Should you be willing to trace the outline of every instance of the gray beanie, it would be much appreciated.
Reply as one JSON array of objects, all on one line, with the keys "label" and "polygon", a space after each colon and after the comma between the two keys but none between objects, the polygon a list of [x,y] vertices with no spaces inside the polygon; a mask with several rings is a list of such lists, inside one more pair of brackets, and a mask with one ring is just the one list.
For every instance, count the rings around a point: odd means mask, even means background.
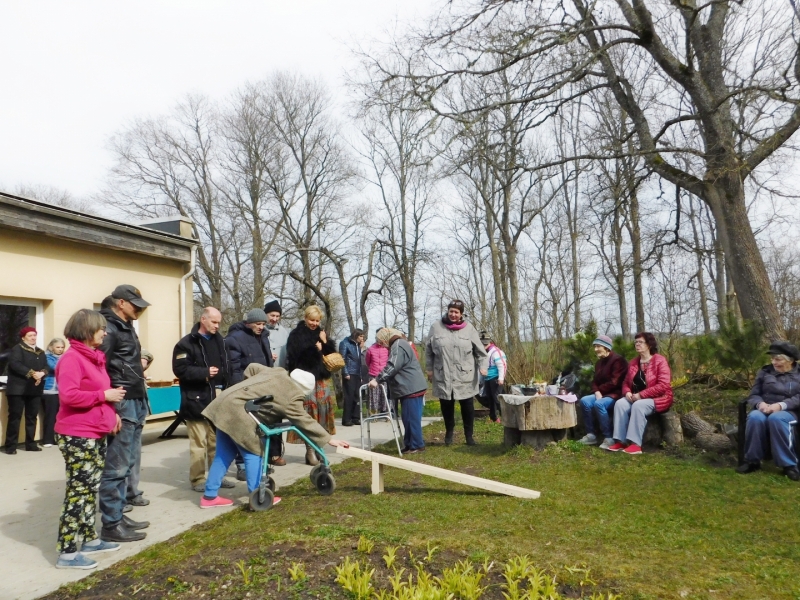
[{"label": "gray beanie", "polygon": [[261,308],[255,308],[250,310],[247,314],[245,319],[245,323],[248,324],[259,322],[267,322],[267,318],[266,314]]}]

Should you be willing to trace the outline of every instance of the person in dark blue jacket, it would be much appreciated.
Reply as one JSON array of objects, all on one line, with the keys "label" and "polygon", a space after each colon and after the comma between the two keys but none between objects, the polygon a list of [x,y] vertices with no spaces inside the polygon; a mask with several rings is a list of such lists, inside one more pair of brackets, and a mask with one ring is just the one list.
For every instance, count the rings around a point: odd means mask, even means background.
[{"label": "person in dark blue jacket", "polygon": [[362,346],[364,342],[364,332],[357,328],[352,331],[351,336],[342,340],[339,345],[339,352],[345,361],[345,366],[342,372],[343,388],[343,407],[342,426],[360,425],[360,415],[358,411],[358,398],[359,390],[362,384],[361,366],[362,362]]},{"label": "person in dark blue jacket", "polygon": [[[244,373],[249,364],[258,364],[270,367],[275,366],[269,338],[269,332],[266,328],[268,318],[264,310],[256,308],[249,311],[243,321],[235,323],[230,327],[225,341],[231,365],[231,374],[232,386],[244,380]],[[270,463],[279,466],[283,466],[287,463],[281,456],[281,439],[277,436],[272,436],[270,443]],[[244,480],[246,476],[243,460],[238,455],[236,459],[237,469],[237,479]]]},{"label": "person in dark blue jacket", "polygon": [[778,341],[771,344],[768,352],[771,356],[771,364],[764,367],[759,371],[747,402],[751,409],[746,421],[745,444],[745,463],[736,469],[738,473],[745,474],[761,469],[761,462],[770,450],[775,465],[783,468],[784,475],[794,481],[800,481],[800,470],[798,470],[798,458],[794,446],[792,425],[800,416],[800,370],[798,363],[800,352],[797,347],[785,341]]}]

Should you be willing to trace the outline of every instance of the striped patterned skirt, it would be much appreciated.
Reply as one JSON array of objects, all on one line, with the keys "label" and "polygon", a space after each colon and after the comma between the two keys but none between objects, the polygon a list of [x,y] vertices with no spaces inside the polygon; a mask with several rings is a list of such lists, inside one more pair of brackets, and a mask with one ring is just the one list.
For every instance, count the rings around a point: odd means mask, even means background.
[{"label": "striped patterned skirt", "polygon": [[[313,394],[307,395],[304,401],[304,406],[307,412],[331,435],[335,435],[336,431],[335,424],[335,409],[336,405],[335,392],[332,379],[316,381]],[[305,443],[295,432],[291,431],[287,435],[287,443]]]}]

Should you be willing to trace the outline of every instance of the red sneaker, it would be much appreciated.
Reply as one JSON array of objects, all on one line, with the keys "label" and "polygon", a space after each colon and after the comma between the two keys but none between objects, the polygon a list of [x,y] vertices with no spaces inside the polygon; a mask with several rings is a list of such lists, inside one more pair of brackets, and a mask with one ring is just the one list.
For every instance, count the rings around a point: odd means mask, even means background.
[{"label": "red sneaker", "polygon": [[621,442],[617,442],[607,447],[607,450],[612,452],[616,452],[621,450],[625,450],[625,445]]},{"label": "red sneaker", "polygon": [[200,508],[205,509],[210,508],[231,506],[235,501],[218,496],[214,498],[209,500],[204,497],[201,497],[200,502]]},{"label": "red sneaker", "polygon": [[630,455],[635,455],[642,454],[642,448],[638,445],[634,444],[630,444],[626,449],[625,447],[624,452]]},{"label": "red sneaker", "polygon": [[282,499],[281,497],[275,496],[273,499],[273,506],[274,506],[280,503]]}]

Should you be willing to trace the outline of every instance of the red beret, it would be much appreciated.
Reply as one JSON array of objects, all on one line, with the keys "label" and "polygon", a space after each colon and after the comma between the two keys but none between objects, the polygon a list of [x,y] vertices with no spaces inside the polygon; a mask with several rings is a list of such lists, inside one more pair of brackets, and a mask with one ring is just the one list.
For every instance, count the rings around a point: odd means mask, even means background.
[{"label": "red beret", "polygon": [[19,333],[19,337],[22,338],[26,335],[31,332],[37,333],[36,329],[33,327],[28,326],[21,329]]}]

